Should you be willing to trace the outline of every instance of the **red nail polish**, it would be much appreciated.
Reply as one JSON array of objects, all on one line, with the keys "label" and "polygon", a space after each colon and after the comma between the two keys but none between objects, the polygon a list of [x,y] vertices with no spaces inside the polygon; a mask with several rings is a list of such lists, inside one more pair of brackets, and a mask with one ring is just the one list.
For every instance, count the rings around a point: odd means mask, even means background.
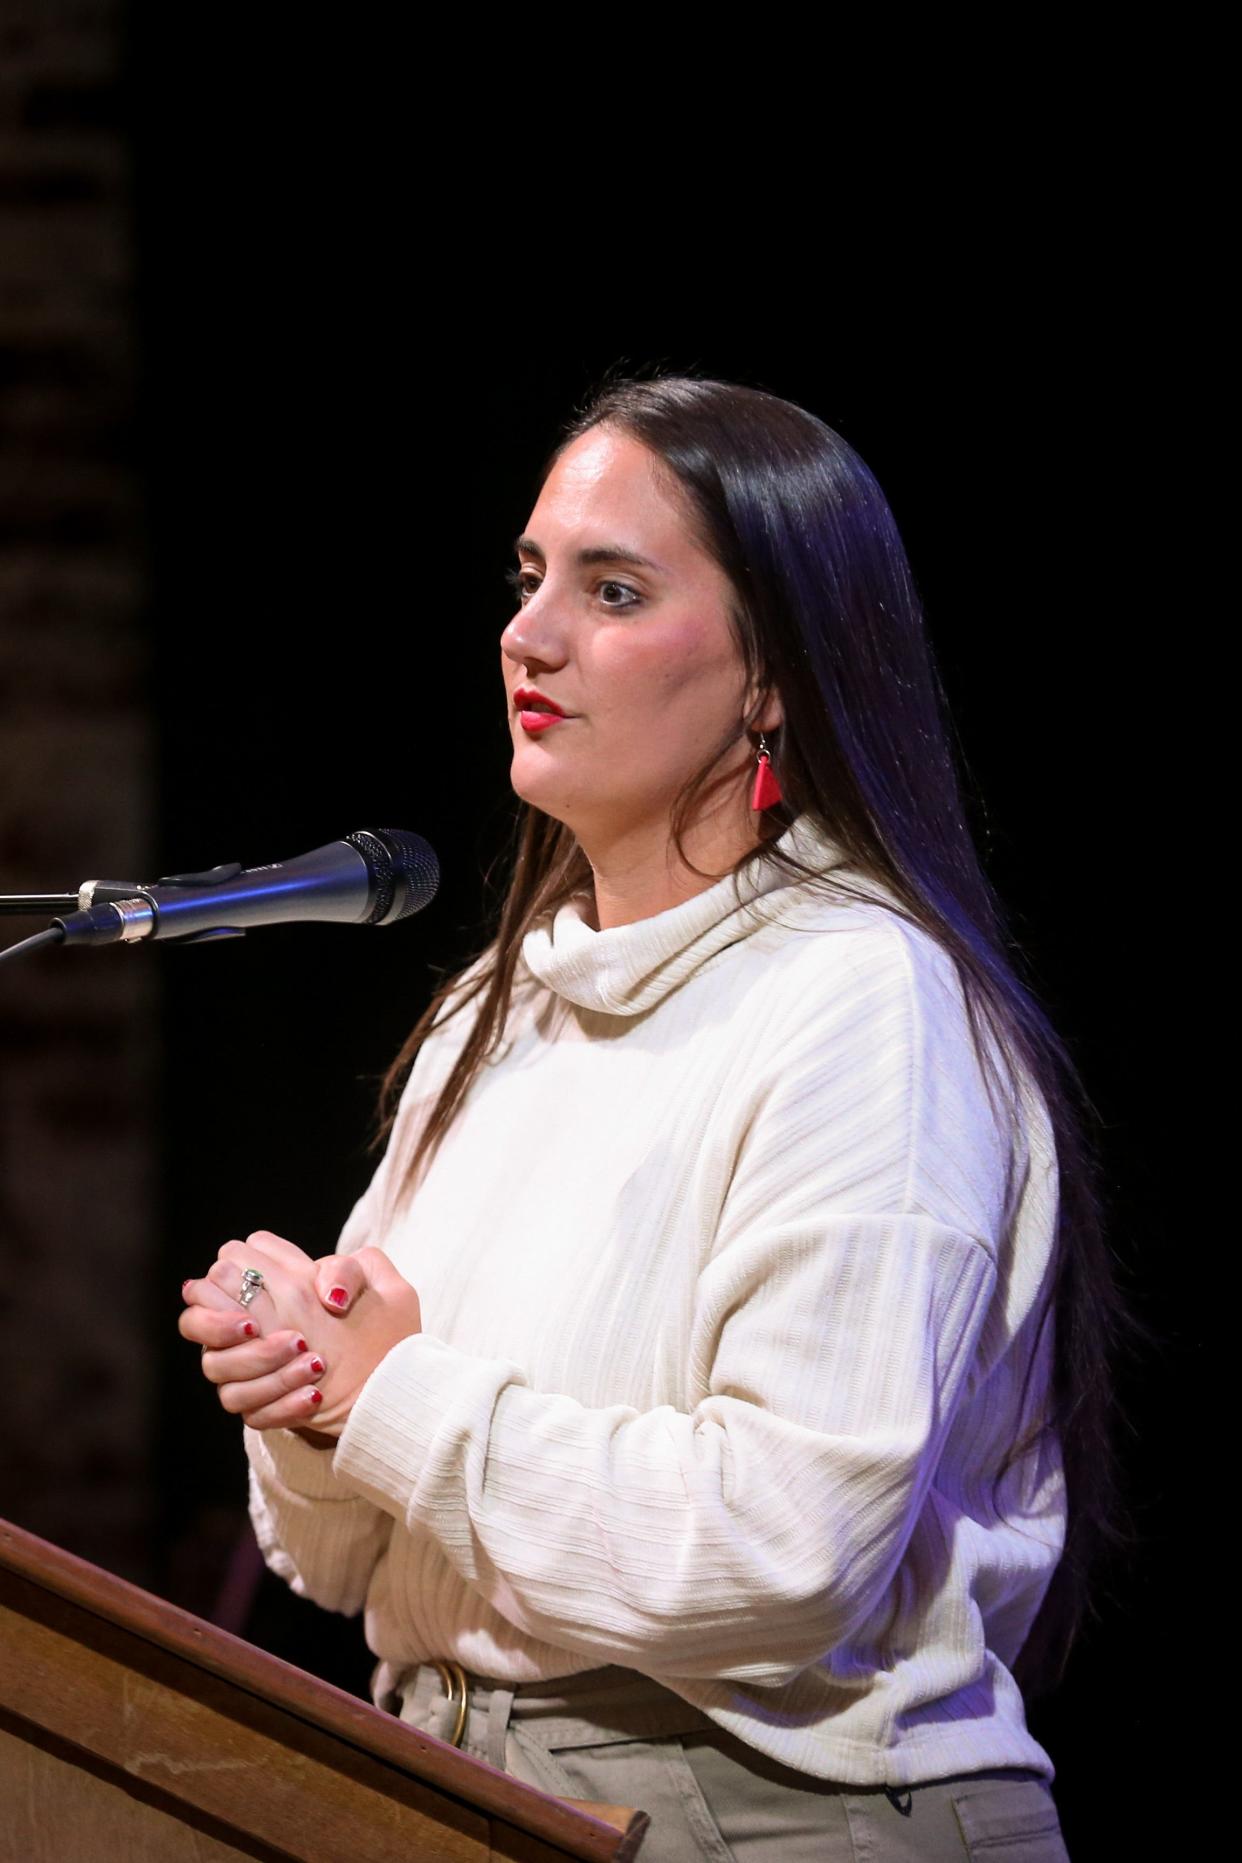
[{"label": "red nail polish", "polygon": [[325,1366],[321,1358],[317,1356],[310,1361],[310,1369],[314,1375],[318,1376],[324,1372]]},{"label": "red nail polish", "polygon": [[321,1391],[312,1386],[310,1393],[310,1402],[315,1405],[320,1404],[323,1400]]},{"label": "red nail polish", "polygon": [[247,1337],[252,1337],[256,1334],[254,1324],[248,1321],[243,1324],[243,1334]]},{"label": "red nail polish", "polygon": [[348,1300],[348,1292],[344,1287],[336,1286],[331,1289],[328,1297],[331,1303],[339,1307],[344,1306]]},{"label": "red nail polish", "polygon": [[296,1342],[296,1349],[298,1353],[304,1353],[309,1349],[307,1343],[304,1338],[299,1337]]}]

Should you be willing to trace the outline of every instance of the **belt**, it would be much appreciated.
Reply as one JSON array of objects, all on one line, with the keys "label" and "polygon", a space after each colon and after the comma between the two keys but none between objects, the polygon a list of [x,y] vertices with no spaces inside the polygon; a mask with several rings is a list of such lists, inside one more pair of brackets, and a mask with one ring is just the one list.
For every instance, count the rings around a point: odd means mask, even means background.
[{"label": "belt", "polygon": [[523,1744],[549,1749],[710,1731],[714,1725],[706,1715],[652,1679],[614,1664],[545,1681],[509,1684],[474,1675],[453,1659],[430,1659],[405,1671],[377,1672],[377,1704],[409,1723],[506,1770],[506,1733],[512,1723],[521,1729]]},{"label": "belt", "polygon": [[[531,1748],[555,1751],[565,1747],[721,1731],[709,1716],[652,1679],[614,1664],[545,1681],[509,1684],[469,1674],[457,1660],[432,1658],[401,1673],[389,1672],[390,1687],[377,1699],[380,1706],[454,1746],[468,1750],[503,1773],[506,1769],[506,1732],[512,1719],[528,1761],[532,1760]],[[916,1787],[866,1786],[815,1780],[821,1788],[859,1794],[884,1793],[896,1803],[921,1786],[998,1778],[1044,1780],[1044,1774],[1022,1767],[1002,1767],[916,1782]],[[562,1785],[534,1779],[527,1781],[559,1795]],[[436,1680],[443,1699],[436,1700]]]},{"label": "belt", "polygon": [[460,1747],[466,1731],[469,1706],[469,1687],[465,1671],[459,1663],[449,1660],[431,1659],[431,1666],[435,1668],[448,1697],[451,1732],[444,1736],[451,1745]]}]

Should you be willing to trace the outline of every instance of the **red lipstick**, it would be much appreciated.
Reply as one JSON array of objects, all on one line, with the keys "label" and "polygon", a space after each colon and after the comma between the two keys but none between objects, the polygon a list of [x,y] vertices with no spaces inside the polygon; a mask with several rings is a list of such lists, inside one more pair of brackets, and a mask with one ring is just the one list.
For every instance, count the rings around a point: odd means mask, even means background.
[{"label": "red lipstick", "polygon": [[553,723],[570,718],[555,701],[534,687],[520,686],[513,692],[513,700],[521,725],[526,731],[536,734],[550,727]]}]

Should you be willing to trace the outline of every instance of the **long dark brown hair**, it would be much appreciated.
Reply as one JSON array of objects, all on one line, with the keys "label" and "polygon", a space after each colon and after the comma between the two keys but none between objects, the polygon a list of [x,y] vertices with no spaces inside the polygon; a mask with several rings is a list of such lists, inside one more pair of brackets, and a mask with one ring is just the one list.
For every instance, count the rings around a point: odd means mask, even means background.
[{"label": "long dark brown hair", "polygon": [[[901,914],[936,939],[954,959],[986,1079],[993,1067],[983,1027],[1021,1061],[1046,1102],[1056,1146],[1059,1182],[1057,1237],[1042,1323],[1054,1326],[1052,1391],[1033,1435],[1013,1445],[1005,1469],[1048,1431],[1059,1441],[1067,1487],[1068,1518],[1065,1548],[1014,1672],[1029,1701],[1058,1682],[1084,1618],[1095,1613],[1091,1586],[1103,1553],[1127,1543],[1118,1472],[1112,1380],[1118,1351],[1143,1333],[1119,1289],[1108,1245],[1095,1133],[1099,1120],[1066,1047],[1042,1010],[968,829],[951,721],[904,548],[886,499],[861,457],[818,417],[765,391],[715,380],[660,374],[607,379],[575,415],[543,470],[544,479],[569,443],[601,422],[638,440],[659,460],[701,543],[724,570],[733,590],[731,621],[759,716],[773,688],[781,695],[785,722],[769,739],[784,801],[764,819],[765,837],[733,867],[736,874],[762,850],[800,877],[809,870],[770,844],[803,811],[844,851],[849,868],[880,881]],[[523,801],[517,811],[495,936],[471,964],[440,985],[382,1082],[379,1142],[390,1129],[405,1078],[430,1027],[482,999],[464,1042],[402,1172],[406,1192],[456,1116],[477,1072],[504,1035],[522,939],[536,921],[593,884],[588,860],[570,828]],[[688,781],[671,810],[671,832],[684,861],[683,836],[753,721],[745,718]]]}]

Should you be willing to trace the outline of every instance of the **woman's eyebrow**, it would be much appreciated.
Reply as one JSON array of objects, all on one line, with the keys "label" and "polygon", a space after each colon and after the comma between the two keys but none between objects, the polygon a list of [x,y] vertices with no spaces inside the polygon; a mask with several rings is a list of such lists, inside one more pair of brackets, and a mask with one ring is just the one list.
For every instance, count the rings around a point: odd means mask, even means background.
[{"label": "woman's eyebrow", "polygon": [[[602,564],[626,564],[633,567],[649,569],[658,573],[667,573],[658,563],[620,545],[609,543],[582,549],[575,554],[574,561],[579,567]],[[527,535],[519,535],[514,542],[514,551],[535,557],[542,562],[546,561],[545,553],[533,538]]]}]

